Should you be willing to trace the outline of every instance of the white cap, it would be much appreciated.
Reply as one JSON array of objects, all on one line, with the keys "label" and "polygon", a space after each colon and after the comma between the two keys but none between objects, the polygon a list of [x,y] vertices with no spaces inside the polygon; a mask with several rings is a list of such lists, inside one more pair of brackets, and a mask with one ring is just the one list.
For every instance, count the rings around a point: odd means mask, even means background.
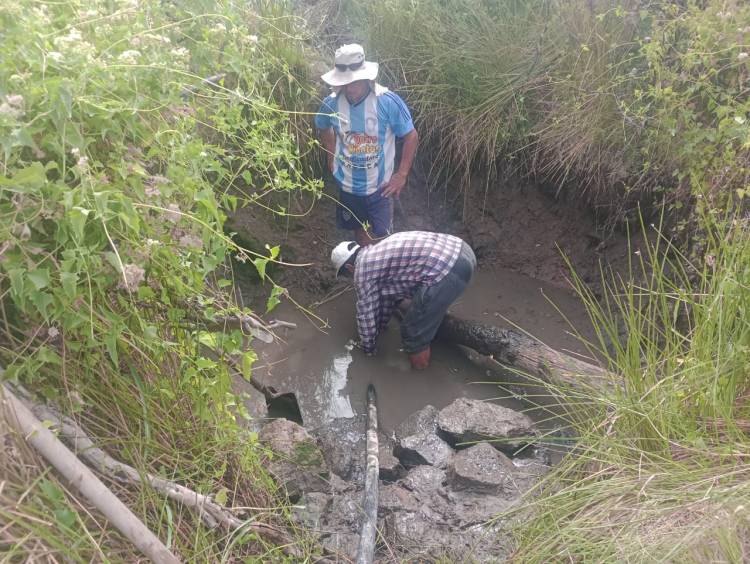
[{"label": "white cap", "polygon": [[365,60],[365,55],[363,47],[358,44],[346,44],[337,49],[334,60],[334,69],[322,75],[321,79],[331,86],[342,86],[360,80],[374,80],[377,76],[379,68],[378,63]]},{"label": "white cap", "polygon": [[331,260],[336,272],[337,277],[340,273],[341,269],[344,265],[357,251],[361,247],[354,241],[345,241],[338,244],[332,251],[331,256]]}]

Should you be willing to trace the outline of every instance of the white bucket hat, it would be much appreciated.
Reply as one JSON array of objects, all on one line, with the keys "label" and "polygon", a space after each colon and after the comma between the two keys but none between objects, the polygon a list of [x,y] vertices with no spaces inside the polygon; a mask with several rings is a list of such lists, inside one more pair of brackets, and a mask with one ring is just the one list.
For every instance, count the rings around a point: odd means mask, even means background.
[{"label": "white bucket hat", "polygon": [[336,276],[338,276],[342,268],[351,257],[361,247],[354,241],[345,241],[338,244],[332,251],[331,256],[331,260],[336,272]]},{"label": "white bucket hat", "polygon": [[321,79],[331,86],[342,86],[358,80],[374,80],[377,76],[379,67],[378,63],[365,60],[365,55],[363,47],[358,44],[345,44],[335,51],[334,65],[334,69],[322,75]]}]

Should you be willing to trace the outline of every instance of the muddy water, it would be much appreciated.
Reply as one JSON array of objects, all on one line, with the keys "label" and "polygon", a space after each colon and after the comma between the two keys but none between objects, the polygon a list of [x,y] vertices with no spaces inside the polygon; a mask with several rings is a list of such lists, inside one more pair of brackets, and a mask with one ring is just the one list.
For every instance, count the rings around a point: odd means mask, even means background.
[{"label": "muddy water", "polygon": [[[489,399],[505,406],[535,414],[528,404],[513,398],[496,384],[486,368],[472,360],[458,347],[435,344],[430,368],[421,372],[411,371],[407,357],[401,350],[398,323],[394,318],[385,334],[380,336],[378,355],[367,357],[348,343],[357,336],[353,290],[313,311],[326,323],[310,319],[286,302],[271,313],[273,317],[297,323],[297,329],[282,329],[277,333],[285,342],[259,347],[259,358],[253,376],[282,392],[292,392],[296,394],[304,424],[312,428],[338,417],[351,417],[365,412],[366,387],[373,382],[378,392],[380,425],[389,432],[410,414],[429,404],[441,409],[458,397]],[[583,332],[587,333],[588,322],[582,307],[572,294],[526,277],[505,270],[481,270],[451,311],[467,318],[503,326],[511,321],[556,349],[583,352],[583,347],[570,333],[570,328],[550,300]]]}]

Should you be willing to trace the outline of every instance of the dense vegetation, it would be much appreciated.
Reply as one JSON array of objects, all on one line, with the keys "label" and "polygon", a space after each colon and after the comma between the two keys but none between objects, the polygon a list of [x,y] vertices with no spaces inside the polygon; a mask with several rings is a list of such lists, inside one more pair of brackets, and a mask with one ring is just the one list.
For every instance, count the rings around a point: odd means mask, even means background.
[{"label": "dense vegetation", "polygon": [[[669,232],[644,226],[653,244],[634,260],[629,278],[605,276],[601,301],[579,284],[601,338],[590,345],[620,384],[612,392],[554,390],[570,409],[579,437],[575,451],[518,513],[516,560],[524,562],[642,560],[739,561],[748,557],[749,470],[750,241],[743,212],[748,193],[750,7],[741,1],[553,0],[386,0],[379,2],[320,2],[318,8],[352,23],[382,67],[385,82],[404,90],[439,173],[492,188],[494,172],[528,175],[623,216],[642,203],[664,202]],[[278,2],[234,2],[129,0],[42,2],[23,0],[0,4],[0,342],[1,377],[16,380],[75,415],[109,453],[139,469],[171,478],[230,505],[256,508],[257,519],[285,523],[285,512],[264,469],[256,437],[236,422],[244,412],[230,385],[234,370],[250,376],[255,356],[241,331],[222,327],[220,321],[242,311],[232,292],[231,255],[253,264],[262,279],[279,251],[270,245],[264,254],[240,248],[224,228],[226,213],[240,206],[285,201],[266,194],[321,193],[305,166],[311,98],[299,22]],[[19,439],[1,430],[0,547],[17,560],[63,555],[76,561],[136,559],[131,547],[96,517]],[[201,527],[196,515],[150,491],[113,486],[135,511],[184,560],[222,561],[247,555],[273,560],[279,549],[248,533],[228,535]],[[676,231],[700,239],[699,253],[688,253],[672,243]],[[272,283],[267,308],[272,308],[283,290]],[[268,211],[283,215],[287,210],[276,203]]]},{"label": "dense vegetation", "polygon": [[446,0],[390,0],[382,2],[356,2],[343,5],[346,15],[371,47],[372,56],[383,63],[386,79],[403,88],[416,112],[423,137],[432,141],[441,158],[433,159],[440,172],[461,177],[465,187],[473,174],[484,188],[487,170],[527,174],[539,181],[567,188],[578,198],[589,200],[621,215],[639,201],[664,200],[676,210],[700,197],[712,209],[725,209],[746,194],[750,153],[750,128],[747,123],[750,38],[750,7],[743,1],[561,0],[502,0],[497,2]]},{"label": "dense vegetation", "polygon": [[[296,118],[277,104],[293,109],[303,95],[297,80],[302,51],[292,20],[274,3],[161,2],[156,0],[35,2],[3,2],[0,8],[0,166],[0,362],[5,378],[14,379],[75,415],[94,439],[119,460],[214,496],[221,503],[256,508],[261,520],[284,519],[261,463],[262,453],[254,435],[235,422],[247,414],[231,390],[231,372],[250,376],[255,356],[241,330],[227,330],[218,321],[241,312],[233,297],[229,254],[253,263],[262,277],[279,250],[270,246],[264,255],[239,248],[224,230],[225,213],[270,192],[318,191],[317,183],[302,179]],[[83,562],[101,559],[102,554],[124,561],[134,561],[138,555],[58,481],[31,452],[4,430],[0,474],[0,519],[4,524],[0,542],[11,560],[64,557]],[[180,558],[213,562],[244,554],[275,554],[256,537],[202,528],[197,515],[147,490],[117,491]],[[267,307],[277,304],[281,289],[274,286]]]},{"label": "dense vegetation", "polygon": [[[587,561],[743,561],[749,558],[747,509],[750,503],[748,416],[750,329],[750,243],[746,213],[750,151],[750,6],[741,1],[554,1],[512,1],[392,0],[350,5],[346,12],[384,64],[389,80],[405,89],[424,135],[444,158],[435,160],[445,173],[462,175],[464,190],[473,175],[492,189],[486,170],[519,173],[563,187],[575,198],[603,206],[621,218],[641,204],[665,203],[661,225],[642,225],[650,245],[636,255],[625,277],[603,272],[604,296],[599,300],[579,282],[600,339],[590,345],[592,354],[604,359],[617,385],[613,392],[556,390],[579,435],[575,451],[517,515],[522,518],[516,530],[518,562]],[[696,243],[688,253],[683,246],[690,238]]]}]

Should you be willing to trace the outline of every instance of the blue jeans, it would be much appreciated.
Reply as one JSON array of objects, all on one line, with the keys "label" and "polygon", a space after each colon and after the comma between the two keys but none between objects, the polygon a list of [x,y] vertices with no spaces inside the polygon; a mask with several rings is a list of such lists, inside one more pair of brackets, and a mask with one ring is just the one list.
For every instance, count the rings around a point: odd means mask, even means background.
[{"label": "blue jeans", "polygon": [[401,323],[402,344],[406,352],[410,354],[418,353],[428,348],[434,338],[449,306],[461,295],[471,279],[476,266],[476,260],[473,250],[463,241],[459,257],[451,270],[439,283],[429,286],[422,286],[417,290],[412,298],[412,302]]},{"label": "blue jeans", "polygon": [[346,229],[354,231],[361,228],[363,223],[369,222],[371,235],[377,239],[391,234],[393,218],[393,198],[385,198],[379,190],[371,195],[363,196],[354,195],[339,189],[339,203],[336,209],[337,226],[342,229]]}]

